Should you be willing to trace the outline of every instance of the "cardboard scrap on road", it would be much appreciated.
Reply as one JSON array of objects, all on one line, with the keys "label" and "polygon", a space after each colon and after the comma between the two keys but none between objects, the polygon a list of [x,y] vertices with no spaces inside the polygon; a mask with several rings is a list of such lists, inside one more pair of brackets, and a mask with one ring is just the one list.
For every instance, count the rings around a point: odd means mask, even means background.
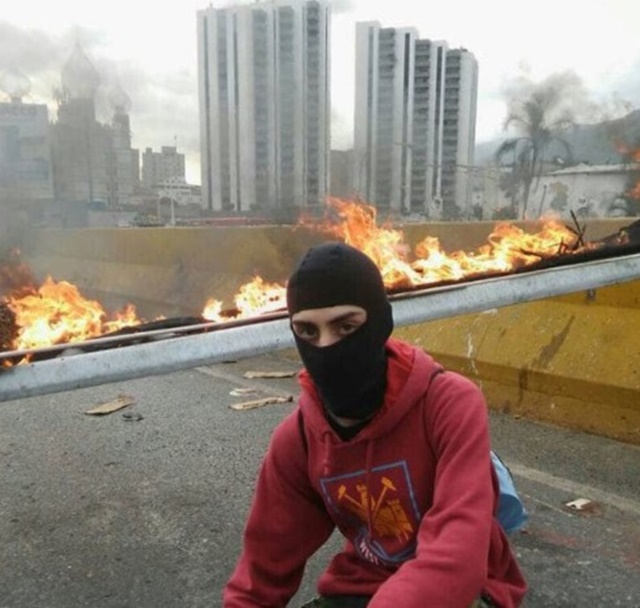
[{"label": "cardboard scrap on road", "polygon": [[292,402],[294,396],[290,395],[285,397],[269,397],[240,403],[230,404],[229,407],[234,410],[239,411],[243,411],[257,408],[273,404],[279,404]]},{"label": "cardboard scrap on road", "polygon": [[589,515],[597,515],[601,513],[601,508],[599,504],[589,499],[583,498],[578,498],[574,500],[563,504],[566,510],[578,512]]},{"label": "cardboard scrap on road", "polygon": [[114,400],[100,404],[84,413],[88,415],[96,415],[98,416],[110,414],[120,410],[135,403],[135,400],[132,396],[121,394]]},{"label": "cardboard scrap on road", "polygon": [[230,396],[239,396],[254,395],[258,393],[257,389],[251,388],[234,388],[230,393],[229,392]]},{"label": "cardboard scrap on road", "polygon": [[286,371],[282,372],[276,371],[248,371],[244,373],[244,378],[285,378],[294,377],[297,373],[297,371]]}]

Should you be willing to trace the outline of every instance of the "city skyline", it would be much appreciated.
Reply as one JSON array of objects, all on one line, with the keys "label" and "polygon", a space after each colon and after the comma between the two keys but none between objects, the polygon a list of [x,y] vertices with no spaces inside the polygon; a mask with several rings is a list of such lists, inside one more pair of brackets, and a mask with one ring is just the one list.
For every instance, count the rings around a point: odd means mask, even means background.
[{"label": "city skyline", "polygon": [[[581,78],[592,102],[582,120],[605,118],[639,106],[640,42],[635,31],[640,13],[640,7],[629,1],[619,0],[594,6],[572,1],[560,4],[542,1],[525,23],[510,11],[512,5],[502,0],[494,0],[478,6],[465,2],[451,2],[435,11],[417,10],[403,0],[392,3],[348,1],[333,2],[331,64],[332,148],[343,149],[352,145],[355,90],[355,22],[376,19],[388,27],[415,27],[425,39],[446,40],[451,47],[470,48],[479,61],[478,143],[499,135],[507,111],[504,87],[524,74],[537,81],[556,71],[573,71]],[[188,156],[188,181],[199,182],[197,89],[196,11],[208,3],[189,0],[163,7],[153,12],[153,26],[140,35],[140,23],[147,23],[150,16],[146,7],[130,6],[127,20],[120,15],[63,0],[54,6],[34,1],[6,6],[0,25],[0,70],[14,65],[32,79],[32,93],[27,100],[46,103],[55,110],[50,90],[59,83],[59,72],[71,53],[76,39],[81,42],[103,77],[103,85],[119,83],[132,100],[131,118],[134,146],[159,148],[177,140],[178,148]],[[216,7],[235,3],[213,3]]]}]

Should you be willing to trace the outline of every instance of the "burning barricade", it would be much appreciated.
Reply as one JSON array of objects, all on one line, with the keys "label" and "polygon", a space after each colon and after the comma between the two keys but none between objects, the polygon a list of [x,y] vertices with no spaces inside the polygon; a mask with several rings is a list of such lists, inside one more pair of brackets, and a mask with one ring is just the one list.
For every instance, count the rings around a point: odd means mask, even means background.
[{"label": "burning barricade", "polygon": [[[640,241],[636,224],[601,241],[587,243],[580,225],[572,227],[552,219],[542,222],[531,233],[505,221],[496,225],[483,246],[472,252],[445,252],[437,238],[426,236],[410,251],[402,231],[387,224],[379,225],[374,207],[331,198],[326,219],[320,220],[303,220],[299,225],[321,233],[327,239],[341,240],[363,251],[376,262],[381,271],[388,289],[391,294],[481,279],[591,259],[595,256],[629,253]],[[212,324],[258,317],[285,309],[285,284],[270,283],[258,276],[240,288],[234,299],[234,309],[225,309],[222,302],[214,298],[208,300],[199,316],[179,319],[154,319],[151,323],[139,318],[133,304],[110,316],[99,302],[85,298],[76,285],[47,277],[39,286],[29,270],[16,255],[0,267],[0,361],[6,365],[33,359],[32,352],[56,345],[86,343],[101,337],[153,331],[189,325],[204,330]],[[13,351],[11,358],[6,356],[7,351]]]}]

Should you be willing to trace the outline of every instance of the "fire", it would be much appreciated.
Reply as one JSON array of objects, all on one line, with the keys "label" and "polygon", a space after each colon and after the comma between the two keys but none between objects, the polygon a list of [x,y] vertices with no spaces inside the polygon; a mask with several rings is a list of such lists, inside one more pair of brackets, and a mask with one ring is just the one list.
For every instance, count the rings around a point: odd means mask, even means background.
[{"label": "fire", "polygon": [[385,281],[385,285],[390,288],[408,285],[414,285],[420,282],[407,260],[408,248],[404,241],[403,233],[399,230],[393,229],[389,224],[377,225],[377,214],[374,207],[362,204],[330,197],[328,202],[329,208],[337,214],[339,221],[319,228],[332,236],[366,253],[379,267]]},{"label": "fire", "polygon": [[339,216],[339,222],[319,227],[333,237],[341,240],[361,250],[374,260],[380,269],[386,286],[390,290],[395,290],[453,280],[459,280],[478,274],[511,271],[537,262],[542,258],[573,250],[578,243],[579,235],[560,222],[550,218],[545,221],[538,232],[531,234],[507,222],[498,223],[488,238],[488,244],[471,253],[460,251],[449,253],[444,252],[437,237],[427,237],[417,245],[412,257],[402,231],[394,229],[388,225],[378,226],[376,220],[376,210],[372,207],[338,199],[329,199],[329,207]]},{"label": "fire", "polygon": [[[378,225],[375,207],[339,199],[329,199],[326,218],[320,221],[305,220],[302,225],[320,231],[329,238],[343,241],[361,250],[374,260],[380,269],[388,289],[394,291],[446,281],[459,280],[475,275],[508,272],[538,262],[541,258],[583,249],[578,234],[558,221],[548,219],[536,233],[528,233],[518,227],[505,222],[496,225],[486,244],[473,252],[458,251],[446,254],[437,238],[426,237],[411,251],[404,238],[403,232],[387,224]],[[56,282],[50,277],[38,288],[31,285],[32,278],[25,268],[18,265],[23,281],[20,287],[12,284],[5,302],[15,315],[18,328],[18,337],[13,345],[14,349],[31,349],[55,344],[77,342],[141,323],[132,304],[110,319],[99,303],[85,298],[74,285],[64,281]],[[224,312],[221,300],[208,299],[201,317],[214,322],[252,317],[285,308],[285,284],[266,282],[257,276],[240,288],[234,300],[235,310]],[[0,276],[4,276],[5,289],[8,277],[0,264]]]},{"label": "fire", "polygon": [[[228,318],[243,319],[278,310],[286,307],[285,296],[285,287],[276,283],[269,283],[263,280],[260,276],[256,276],[252,281],[243,285],[234,299],[235,306],[237,311],[235,315],[226,316]],[[221,301],[212,298],[207,301],[202,315],[205,319],[216,322],[223,320],[222,309],[223,305]]]},{"label": "fire", "polygon": [[556,255],[574,247],[579,239],[577,235],[555,220],[548,220],[539,233],[529,234],[523,230],[506,222],[499,223],[489,237],[489,244],[481,247],[476,253],[468,253],[458,251],[448,255],[443,252],[437,239],[428,237],[417,246],[416,251],[418,258],[411,266],[420,272],[419,283],[431,283],[446,280],[459,280],[469,276],[493,272],[508,272],[534,263],[545,257]]},{"label": "fire", "polygon": [[219,300],[213,298],[209,298],[206,303],[202,315],[204,319],[214,322],[220,322],[222,319],[222,315],[223,303]]},{"label": "fire", "polygon": [[616,149],[619,154],[626,157],[629,161],[633,162],[640,163],[640,148],[633,148],[622,142],[618,142],[616,145]]},{"label": "fire", "polygon": [[[640,164],[640,148],[629,147],[625,142],[616,142],[615,146],[618,153],[625,158],[626,162],[628,162]],[[634,186],[625,194],[630,198],[636,200],[640,200],[640,180],[634,184]]]},{"label": "fire", "polygon": [[139,323],[133,306],[129,305],[121,312],[116,314],[114,319],[109,320],[105,311],[99,303],[83,297],[76,286],[65,281],[56,282],[48,276],[41,286],[20,297],[11,296],[6,299],[6,304],[15,313],[18,336],[13,346],[17,349],[30,349],[62,343],[78,342]]}]

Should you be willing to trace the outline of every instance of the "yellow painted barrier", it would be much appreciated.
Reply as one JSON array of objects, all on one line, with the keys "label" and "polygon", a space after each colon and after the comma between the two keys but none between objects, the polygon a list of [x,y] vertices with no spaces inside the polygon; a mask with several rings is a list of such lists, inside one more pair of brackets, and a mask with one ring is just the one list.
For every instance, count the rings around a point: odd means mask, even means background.
[{"label": "yellow painted barrier", "polygon": [[[640,445],[640,345],[635,334],[640,327],[640,281],[607,288],[397,329],[396,334],[424,347],[448,367],[468,375],[482,386],[492,408],[537,420],[546,421]],[[128,302],[136,303],[142,317],[199,314],[208,298],[217,297],[229,308],[240,286],[258,274],[268,281],[284,282],[296,258],[310,245],[324,237],[302,229],[272,226],[262,227],[101,229],[39,231],[24,248],[27,260],[41,280],[49,273],[57,280],[68,280],[79,285],[84,293],[99,300],[106,306],[118,307]],[[485,242],[495,223],[491,222],[412,225],[404,227],[406,241],[412,248],[427,235],[439,237],[445,251],[473,251]],[[593,240],[617,231],[632,219],[588,221],[587,236]]]},{"label": "yellow painted barrier", "polygon": [[640,328],[640,280],[626,284],[540,301],[397,329],[397,335],[420,345],[449,368],[467,375],[482,387],[492,408],[531,419],[550,422],[640,445],[640,344],[637,333]]},{"label": "yellow painted barrier", "polygon": [[210,297],[223,301],[225,309],[233,306],[233,297],[242,285],[258,274],[267,281],[278,282],[287,277],[294,259],[311,244],[322,239],[305,230],[268,226],[259,227],[48,230],[39,232],[25,251],[27,261],[41,280],[49,274],[56,280],[66,280],[77,284],[87,296],[97,299],[110,308],[118,308],[129,302],[134,303],[143,317],[150,318],[156,316],[199,315]]}]

